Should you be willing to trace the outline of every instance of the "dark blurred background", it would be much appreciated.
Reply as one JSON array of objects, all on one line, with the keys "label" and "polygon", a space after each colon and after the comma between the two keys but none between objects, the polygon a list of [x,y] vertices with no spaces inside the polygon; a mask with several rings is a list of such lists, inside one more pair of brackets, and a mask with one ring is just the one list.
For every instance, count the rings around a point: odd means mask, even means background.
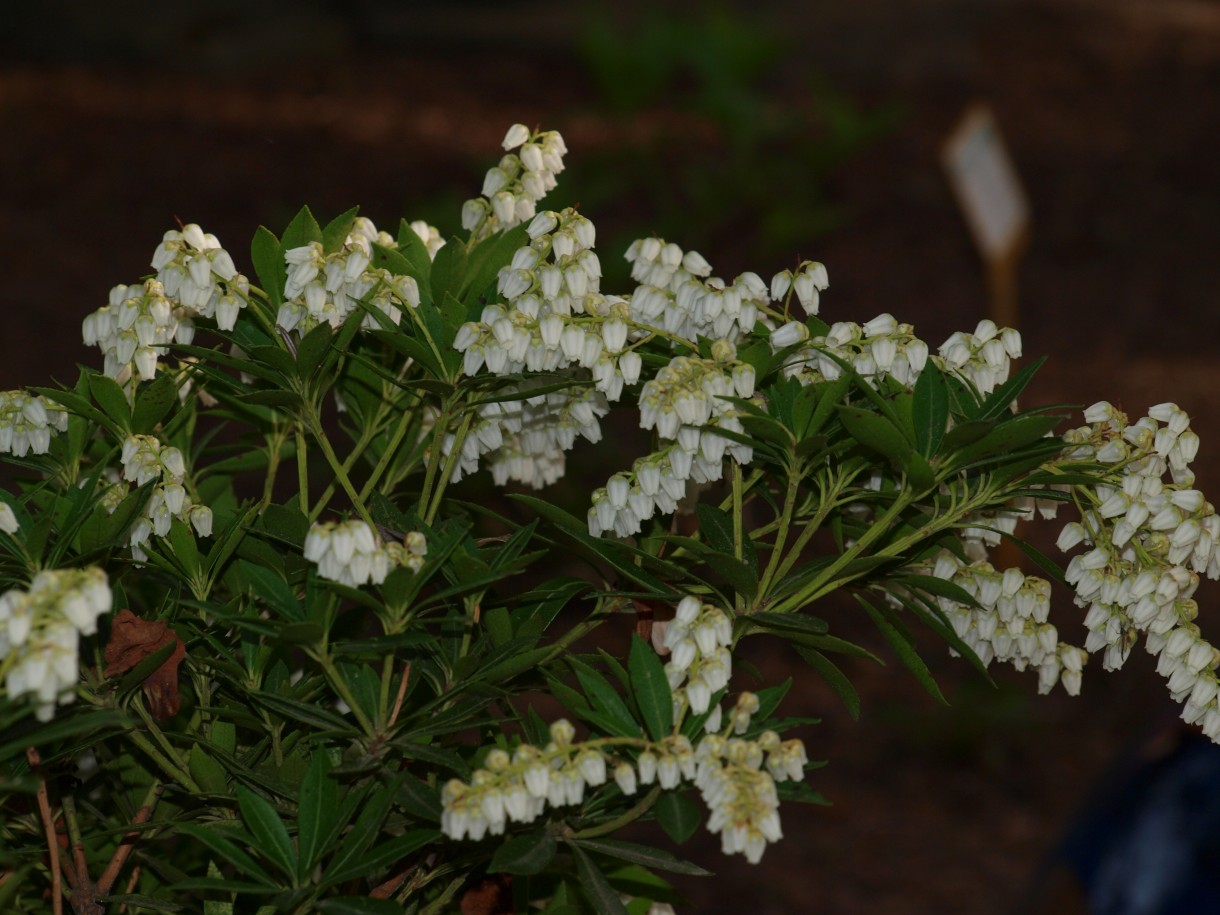
[{"label": "dark blurred background", "polygon": [[[577,203],[597,223],[607,291],[627,290],[620,254],[634,235],[655,232],[703,252],[725,277],[750,268],[765,276],[806,256],[827,263],[833,287],[822,299],[825,318],[863,320],[889,310],[935,344],[987,314],[984,272],[939,166],[940,145],[968,103],[991,105],[1032,203],[1032,241],[1019,271],[1021,322],[1027,353],[1052,357],[1027,399],[1047,403],[1113,399],[1135,414],[1171,399],[1189,410],[1204,441],[1198,473],[1204,491],[1220,487],[1220,403],[1215,396],[1220,323],[1220,5],[1204,0],[897,0],[586,5],[553,1],[400,3],[385,1],[152,3],[9,3],[0,18],[0,305],[4,318],[0,388],[75,378],[75,361],[96,361],[80,344],[80,318],[103,304],[110,286],[142,277],[161,234],[179,219],[212,230],[248,271],[248,240],[260,222],[278,231],[304,201],[325,218],[359,202],[379,226],[422,217],[454,233],[461,201],[477,192],[506,127],[516,121],[562,131],[572,152],[551,206]],[[805,735],[811,756],[831,762],[808,777],[833,807],[783,810],[786,837],[757,868],[723,859],[711,844],[694,854],[721,876],[681,884],[697,911],[770,913],[1083,912],[1069,881],[1042,868],[1117,759],[1148,752],[1175,712],[1147,658],[1138,651],[1120,675],[1087,668],[1083,698],[1034,697],[1034,677],[1000,670],[995,691],[929,642],[929,659],[954,707],[938,707],[897,666],[852,668],[865,703],[861,722],[853,723],[832,693],[786,655],[757,655],[770,680],[799,676],[786,711],[825,718]],[[1201,598],[1203,631],[1220,640],[1215,597],[1205,586]],[[1060,619],[1075,612],[1060,594]]]}]

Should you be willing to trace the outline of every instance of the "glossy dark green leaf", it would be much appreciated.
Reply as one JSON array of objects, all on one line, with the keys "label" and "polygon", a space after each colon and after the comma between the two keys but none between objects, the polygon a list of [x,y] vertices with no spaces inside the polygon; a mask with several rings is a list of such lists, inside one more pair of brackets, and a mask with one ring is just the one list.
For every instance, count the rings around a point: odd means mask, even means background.
[{"label": "glossy dark green leaf", "polygon": [[577,844],[569,843],[576,861],[576,870],[579,877],[582,891],[598,915],[628,915],[617,891],[613,889],[602,872],[583,849]]},{"label": "glossy dark green leaf", "polygon": [[914,387],[912,403],[912,422],[914,427],[917,449],[925,458],[934,455],[944,437],[949,416],[949,396],[942,372],[930,361],[921,373]]},{"label": "glossy dark green leaf", "polygon": [[257,850],[270,861],[287,877],[295,880],[297,856],[284,823],[272,805],[261,796],[244,786],[238,786],[236,794],[243,821],[253,836]]},{"label": "glossy dark green leaf", "polygon": [[998,418],[1011,409],[1011,406],[1045,362],[1047,357],[1043,356],[1030,365],[1024,367],[992,392],[979,407],[978,419]]},{"label": "glossy dark green leaf", "polygon": [[243,559],[238,561],[240,572],[255,593],[259,597],[272,609],[288,620],[303,621],[306,615],[300,601],[287,584],[275,571]]},{"label": "glossy dark green leaf", "polygon": [[150,383],[141,386],[138,390],[131,426],[133,432],[144,434],[150,434],[178,400],[178,387],[172,374],[163,372]]},{"label": "glossy dark green leaf", "polygon": [[947,701],[923,660],[913,646],[907,635],[897,627],[888,608],[879,608],[857,594],[857,601],[866,611],[895,654],[927,692],[942,703],[948,705]]},{"label": "glossy dark green leaf", "polygon": [[104,375],[96,374],[89,376],[89,387],[92,398],[110,418],[124,430],[130,430],[132,421],[131,405],[122,387],[113,379]]},{"label": "glossy dark green leaf", "polygon": [[466,272],[467,253],[465,245],[455,238],[451,238],[437,253],[432,262],[430,274],[430,288],[432,301],[436,303],[444,302],[445,293],[450,293],[457,300],[460,295]]},{"label": "glossy dark green leaf", "polygon": [[176,830],[194,839],[209,850],[234,866],[241,875],[252,878],[265,886],[276,886],[277,882],[248,854],[224,834],[217,826],[188,823],[176,825]]},{"label": "glossy dark green leaf", "polygon": [[699,522],[699,529],[706,542],[716,550],[720,552],[732,555],[735,547],[732,517],[725,511],[715,506],[699,502],[696,507],[696,515]]},{"label": "glossy dark green leaf", "polygon": [[672,693],[662,664],[656,652],[638,635],[633,634],[628,661],[628,668],[633,694],[649,735],[656,741],[671,735],[674,726]]},{"label": "glossy dark green leaf", "polygon": [[699,827],[702,817],[699,805],[687,794],[676,791],[668,791],[661,794],[654,808],[658,821],[664,830],[676,843],[681,844],[688,840]]},{"label": "glossy dark green leaf", "polygon": [[857,691],[847,676],[828,658],[818,650],[797,645],[797,652],[839,696],[846,706],[853,719],[858,720],[860,713],[860,699]]},{"label": "glossy dark green leaf", "polygon": [[310,210],[308,206],[304,206],[294,217],[282,234],[280,243],[284,252],[315,242],[322,242],[322,230]]},{"label": "glossy dark green leaf", "polygon": [[744,618],[754,626],[775,631],[787,631],[822,635],[829,631],[829,624],[820,618],[800,612],[784,613],[761,612],[750,615]]},{"label": "glossy dark green leaf", "polygon": [[539,873],[546,869],[554,858],[556,851],[556,842],[550,834],[544,830],[535,833],[513,837],[497,849],[492,858],[490,868],[491,872],[521,875],[531,875]]},{"label": "glossy dark green leaf", "polygon": [[838,414],[848,432],[857,442],[889,459],[897,467],[904,467],[912,448],[904,435],[888,418],[861,408],[840,405],[837,409]]},{"label": "glossy dark green leaf", "polygon": [[627,705],[607,680],[593,668],[574,657],[569,657],[567,661],[574,671],[581,686],[593,709],[601,713],[613,722],[614,728],[611,733],[615,736],[639,736],[640,729]]},{"label": "glossy dark green leaf", "polygon": [[414,852],[440,839],[441,833],[435,829],[416,829],[396,837],[380,841],[357,859],[342,868],[329,869],[326,873],[326,881],[328,885],[335,885],[376,873],[390,866],[399,864]]},{"label": "glossy dark green leaf", "polygon": [[318,749],[312,756],[309,770],[301,784],[298,808],[298,855],[299,861],[298,878],[304,883],[318,861],[328,850],[322,844],[332,832],[338,812],[337,785],[329,776],[330,764],[327,753]]},{"label": "glossy dark green leaf", "polygon": [[300,378],[310,379],[334,343],[334,332],[329,323],[322,322],[307,333],[297,345],[296,361]]},{"label": "glossy dark green leaf", "polygon": [[329,254],[340,251],[346,242],[360,208],[356,206],[341,214],[328,223],[322,230],[322,239],[324,253]]},{"label": "glossy dark green leaf", "polygon": [[283,249],[275,235],[265,227],[260,226],[251,241],[251,259],[259,281],[273,308],[277,309],[283,303],[283,293],[286,283],[286,266],[283,256]]},{"label": "glossy dark green leaf", "polygon": [[579,845],[589,851],[651,869],[693,876],[711,876],[711,872],[662,850],[631,842],[609,839],[573,839],[570,843]]}]

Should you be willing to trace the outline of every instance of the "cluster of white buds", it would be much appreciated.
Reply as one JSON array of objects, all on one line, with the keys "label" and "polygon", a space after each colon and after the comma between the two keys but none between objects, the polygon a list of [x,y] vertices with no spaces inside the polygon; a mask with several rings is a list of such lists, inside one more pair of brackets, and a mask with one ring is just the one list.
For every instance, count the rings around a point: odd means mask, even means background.
[{"label": "cluster of white buds", "polygon": [[111,288],[108,305],[85,317],[82,327],[84,344],[98,346],[104,354],[103,373],[124,383],[132,377],[133,369],[140,380],[154,379],[158,366],[158,358],[167,355],[169,343],[189,344],[193,340],[195,329],[187,309],[168,296],[162,282],[151,278],[142,285],[119,285]]},{"label": "cluster of white buds", "polygon": [[157,272],[156,279],[161,282],[165,294],[195,314],[214,319],[221,330],[232,330],[240,312],[248,303],[249,283],[246,277],[238,273],[231,257],[213,234],[205,233],[197,224],[188,224],[180,230],[167,231],[152,258],[151,265]]},{"label": "cluster of white buds", "polygon": [[[603,437],[599,419],[610,410],[605,395],[595,389],[577,384],[579,380],[573,376],[574,386],[541,393],[521,399],[479,405],[477,417],[462,443],[451,477],[454,482],[478,470],[481,459],[485,459],[498,486],[514,480],[539,489],[560,479],[566,467],[565,452],[573,447],[579,436],[595,444]],[[521,392],[554,384],[554,377],[507,384],[500,391],[505,394]],[[443,438],[438,456],[443,465],[456,445],[456,436],[450,431]],[[425,435],[431,428],[430,422],[425,424]]]},{"label": "cluster of white buds", "polygon": [[0,501],[0,532],[8,534],[15,534],[19,529],[19,524],[11,506],[6,503]]},{"label": "cluster of white buds", "polygon": [[790,322],[774,330],[769,337],[774,352],[802,343],[806,344],[787,356],[783,371],[787,377],[795,377],[803,384],[814,384],[837,379],[842,373],[842,362],[850,365],[858,375],[875,385],[883,377],[888,376],[904,386],[914,386],[929,357],[927,344],[915,336],[912,325],[899,323],[887,312],[861,325],[850,322],[838,322],[832,325],[826,334],[810,337],[808,329],[802,322]]},{"label": "cluster of white buds", "polygon": [[29,394],[22,390],[0,391],[0,453],[8,453],[21,458],[29,454],[44,454],[48,452],[53,432],[67,431],[68,415],[61,407],[41,396]]},{"label": "cluster of white buds", "polygon": [[943,368],[948,372],[955,373],[969,380],[983,394],[989,393],[1008,379],[1012,360],[1020,357],[1022,353],[1022,342],[1019,332],[1012,328],[999,329],[991,319],[981,320],[973,333],[955,332],[938,350]]},{"label": "cluster of white buds", "polygon": [[427,552],[426,540],[422,532],[408,532],[401,543],[396,540],[383,541],[373,529],[362,520],[356,519],[344,522],[313,523],[305,541],[303,554],[305,559],[317,565],[320,577],[351,587],[358,587],[368,583],[381,584],[393,569],[401,566],[417,573],[423,566]]},{"label": "cluster of white buds", "polygon": [[[435,259],[436,254],[446,243],[437,227],[431,225],[423,220],[410,221],[409,226],[419,239],[423,242],[430,259]],[[396,240],[384,232],[379,232],[375,241],[384,247],[394,249],[398,247]]]},{"label": "cluster of white buds", "polygon": [[1111,465],[1108,481],[1085,494],[1090,502],[1082,508],[1080,521],[1066,524],[1057,543],[1065,552],[1082,544],[1092,549],[1072,557],[1065,572],[1079,606],[1087,607],[1088,651],[1103,651],[1106,669],[1119,669],[1142,632],[1148,652],[1158,656],[1158,667],[1176,701],[1184,703],[1183,719],[1200,725],[1210,738],[1220,743],[1220,710],[1216,669],[1220,652],[1203,637],[1194,622],[1199,608],[1193,597],[1202,573],[1213,579],[1220,577],[1220,517],[1193,484],[1194,476],[1188,465],[1198,450],[1198,436],[1189,428],[1189,417],[1175,404],[1159,404],[1134,424],[1112,404],[1101,402],[1085,411],[1087,426],[1067,432],[1065,458]]},{"label": "cluster of white buds", "polygon": [[[546,808],[579,805],[584,801],[586,788],[596,788],[608,782],[608,759],[598,747],[574,741],[575,729],[566,719],[559,719],[550,725],[551,742],[543,749],[523,742],[511,754],[497,747],[487,754],[483,767],[474,772],[469,783],[456,779],[449,781],[442,791],[442,831],[452,839],[478,841],[487,834],[498,835],[503,833],[508,822],[528,823],[534,821]],[[632,794],[637,789],[633,772],[629,780],[620,770],[624,764],[618,764],[613,778],[625,794]]]},{"label": "cluster of white buds", "polygon": [[643,386],[639,402],[642,429],[656,429],[659,438],[670,443],[634,462],[632,471],[617,473],[593,493],[586,519],[593,537],[612,530],[618,536],[634,535],[655,512],[672,513],[686,493],[686,482],[704,483],[721,479],[725,454],[741,465],[752,461],[753,448],[717,431],[740,434],[744,431],[735,405],[725,398],[752,398],[756,373],[751,365],[737,360],[735,346],[724,338],[712,344],[712,359],[676,356]]},{"label": "cluster of white buds", "polygon": [[106,575],[100,568],[93,567],[85,570],[45,570],[36,575],[27,590],[11,589],[0,596],[0,669],[3,673],[4,687],[10,700],[30,692],[35,697],[37,718],[44,722],[51,719],[56,705],[73,701],[78,680],[78,635],[95,635],[97,617],[111,610],[112,596]]},{"label": "cluster of white buds", "polygon": [[[363,302],[382,313],[393,323],[398,323],[404,307],[417,308],[420,302],[418,284],[413,277],[393,274],[384,268],[372,267],[373,245],[393,241],[386,233],[379,232],[371,221],[364,217],[357,217],[342,247],[337,251],[326,253],[320,241],[284,251],[287,271],[283,302],[277,315],[277,324],[287,331],[298,330],[302,335],[324,322],[337,329]],[[360,325],[366,329],[377,329],[380,325],[374,315],[368,314]]]},{"label": "cluster of white buds", "polygon": [[795,271],[784,270],[774,275],[770,287],[770,298],[776,302],[785,301],[790,292],[795,294],[800,305],[807,315],[812,316],[819,314],[820,294],[829,287],[828,272],[821,262],[805,261]]},{"label": "cluster of white buds", "polygon": [[936,577],[956,584],[977,601],[978,607],[964,605],[943,596],[936,599],[959,637],[986,666],[993,660],[1010,663],[1018,670],[1035,669],[1039,672],[1039,693],[1048,693],[1059,681],[1070,695],[1079,695],[1083,668],[1087,658],[1086,650],[1060,642],[1056,627],[1049,622],[1051,584],[1043,578],[1024,575],[1017,567],[1000,571],[984,560],[967,564],[946,550],[940,553],[929,572]]},{"label": "cluster of white buds", "polygon": [[159,537],[167,536],[175,518],[190,524],[200,537],[211,536],[213,520],[211,508],[193,502],[185,486],[186,466],[181,451],[176,447],[164,445],[154,436],[135,434],[125,440],[121,454],[124,480],[140,486],[155,483],[145,506],[144,514],[132,527],[130,541],[135,559],[140,560],[147,558],[141,546],[154,534]]},{"label": "cluster of white buds", "polygon": [[758,864],[768,844],[783,838],[778,810],[779,800],[775,785],[776,781],[801,780],[808,760],[803,743],[798,740],[782,741],[774,731],[764,731],[756,741],[710,735],[703,738],[696,751],[697,771],[694,780],[710,813],[707,825],[709,832],[720,835],[724,854],[743,854],[750,863]]},{"label": "cluster of white buds", "polygon": [[732,622],[724,611],[693,596],[687,596],[678,603],[674,619],[667,623],[662,639],[662,646],[669,651],[669,659],[664,668],[673,694],[676,711],[680,712],[683,702],[687,704],[693,713],[702,715],[710,710],[712,695],[727,687],[732,671]]},{"label": "cluster of white buds", "polygon": [[535,218],[537,204],[556,184],[556,175],[564,170],[563,157],[568,149],[558,131],[532,132],[523,124],[514,124],[508,131],[502,143],[505,154],[486,174],[480,197],[466,201],[462,210],[462,226],[477,241]]},{"label": "cluster of white buds", "polygon": [[712,267],[697,251],[684,252],[678,245],[653,237],[634,241],[624,255],[632,265],[632,278],[640,283],[630,298],[632,317],[638,322],[661,328],[665,332],[694,342],[699,336],[738,341],[753,328],[763,309],[770,301],[767,287],[756,273],[750,272],[739,275],[731,284],[718,277],[711,277]]}]

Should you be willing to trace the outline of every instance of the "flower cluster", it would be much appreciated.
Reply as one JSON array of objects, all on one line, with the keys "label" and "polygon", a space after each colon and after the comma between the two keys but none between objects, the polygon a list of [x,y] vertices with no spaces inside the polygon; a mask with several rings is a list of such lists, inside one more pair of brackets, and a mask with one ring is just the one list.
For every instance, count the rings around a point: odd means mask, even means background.
[{"label": "flower cluster", "polygon": [[1108,402],[1090,406],[1084,417],[1090,424],[1065,434],[1068,459],[1094,461],[1111,467],[1107,482],[1085,492],[1080,521],[1067,524],[1058,540],[1060,548],[1068,551],[1082,544],[1092,549],[1072,557],[1065,572],[1079,606],[1088,608],[1084,623],[1089,631],[1086,649],[1104,652],[1104,667],[1111,670],[1121,667],[1142,632],[1148,652],[1158,656],[1158,667],[1176,701],[1184,703],[1183,718],[1190,723],[1200,723],[1208,736],[1220,743],[1220,706],[1217,702],[1219,650],[1203,638],[1194,621],[1199,609],[1193,598],[1201,573],[1213,579],[1220,577],[1220,517],[1193,484],[1194,476],[1188,466],[1198,450],[1198,436],[1189,428],[1189,417],[1175,404],[1160,404],[1135,423]]},{"label": "flower cluster", "polygon": [[[303,334],[324,322],[337,329],[363,302],[395,324],[400,320],[403,307],[416,308],[421,304],[418,283],[412,277],[394,274],[384,268],[372,267],[373,243],[392,248],[393,240],[385,233],[380,233],[369,219],[358,216],[343,244],[337,251],[327,253],[319,241],[286,250],[284,254],[287,270],[283,302],[277,314],[277,324],[286,331],[297,330]],[[368,313],[361,325],[368,330],[380,326],[374,315]]]},{"label": "flower cluster", "polygon": [[0,453],[9,453],[17,457],[24,457],[27,453],[42,454],[48,453],[53,432],[63,432],[67,430],[68,414],[45,398],[18,390],[0,392]]},{"label": "flower cluster", "polygon": [[35,698],[37,719],[45,722],[52,718],[56,704],[73,702],[75,686],[78,680],[78,635],[94,635],[97,617],[111,610],[112,596],[106,575],[99,567],[82,570],[45,570],[36,575],[27,590],[11,589],[0,596],[0,669],[4,675],[4,687],[10,700],[30,692]]},{"label": "flower cluster", "polygon": [[694,341],[700,336],[737,342],[753,328],[763,309],[770,301],[767,287],[758,275],[752,272],[742,273],[730,283],[711,275],[712,267],[697,251],[684,252],[678,245],[653,237],[634,241],[624,255],[632,266],[631,276],[639,285],[631,295],[631,312],[636,321],[660,328],[666,333]]},{"label": "flower cluster", "polygon": [[416,573],[422,568],[427,554],[426,538],[419,532],[408,532],[402,542],[382,540],[366,522],[358,520],[343,522],[314,523],[307,535],[304,546],[304,558],[318,566],[318,574],[323,578],[352,587],[358,587],[367,583],[380,584],[395,567],[403,566]]},{"label": "flower cluster", "polygon": [[122,449],[123,479],[139,486],[154,484],[144,510],[144,514],[132,527],[130,541],[135,559],[140,560],[147,558],[141,546],[154,534],[159,537],[167,536],[175,518],[191,524],[200,537],[211,536],[213,519],[211,509],[204,505],[194,503],[185,486],[186,466],[179,448],[164,445],[154,436],[136,434],[127,438]]},{"label": "flower cluster", "polygon": [[189,344],[193,340],[195,329],[186,309],[168,296],[162,282],[151,278],[141,285],[117,285],[110,290],[109,304],[85,317],[82,327],[84,344],[99,346],[104,356],[103,372],[108,376],[125,383],[135,374],[141,381],[155,378],[159,357],[167,356],[169,343]]},{"label": "flower cluster", "polygon": [[771,348],[776,352],[796,344],[805,343],[787,357],[783,370],[786,376],[796,378],[803,384],[815,384],[836,379],[841,375],[843,362],[850,365],[857,374],[874,385],[883,377],[888,376],[904,386],[912,386],[918,378],[928,359],[928,345],[914,336],[912,325],[899,323],[891,314],[883,314],[861,325],[851,322],[838,322],[832,325],[826,334],[810,337],[807,326],[798,322],[790,322],[773,331],[770,337]]},{"label": "flower cluster", "polygon": [[802,309],[810,316],[818,315],[820,303],[820,294],[829,287],[828,273],[824,265],[819,262],[804,261],[796,271],[784,270],[774,275],[770,287],[771,298],[775,301],[786,301],[790,293],[795,294]]},{"label": "flower cluster", "polygon": [[694,714],[703,714],[708,711],[714,694],[727,687],[732,671],[732,623],[725,611],[689,595],[678,603],[674,619],[667,624],[662,639],[662,644],[670,653],[670,659],[664,667],[678,710],[684,699]]},{"label": "flower cluster", "polygon": [[[446,243],[437,227],[431,225],[423,220],[414,220],[408,224],[410,228],[423,243],[430,259],[435,259],[437,253]],[[397,242],[386,233],[382,232],[377,235],[376,242],[384,247],[393,249],[398,247]]]},{"label": "flower cluster", "polygon": [[768,843],[778,842],[782,837],[776,781],[801,780],[808,760],[803,743],[797,740],[783,742],[774,731],[765,731],[756,741],[708,735],[700,743],[696,751],[697,769],[694,782],[710,812],[707,831],[721,836],[723,854],[744,854],[750,863],[759,863]]},{"label": "flower cluster", "polygon": [[622,537],[639,531],[641,523],[658,511],[671,513],[686,493],[686,482],[704,483],[721,479],[725,453],[740,464],[751,462],[753,448],[719,433],[741,434],[743,429],[736,406],[728,398],[750,398],[754,392],[755,371],[751,365],[736,360],[736,348],[728,339],[714,342],[711,360],[677,355],[643,386],[640,397],[641,427],[656,430],[660,439],[671,443],[635,461],[632,471],[614,474],[603,488],[595,490],[587,517],[590,533],[595,536],[609,530]]},{"label": "flower cluster", "polygon": [[151,266],[158,271],[156,278],[162,285],[166,296],[176,300],[191,313],[214,319],[221,330],[233,330],[240,311],[246,306],[249,295],[249,283],[246,277],[238,273],[231,257],[221,246],[216,236],[205,232],[196,224],[188,224],[180,230],[167,231],[152,258]]},{"label": "flower cluster", "polygon": [[556,185],[556,175],[563,171],[563,157],[568,151],[562,137],[557,131],[532,132],[525,125],[515,124],[508,131],[502,143],[506,154],[486,173],[480,197],[466,201],[462,210],[462,225],[476,241],[526,222],[535,216],[537,203]]},{"label": "flower cluster", "polygon": [[986,666],[993,660],[1011,663],[1017,670],[1036,669],[1039,674],[1039,693],[1047,694],[1059,681],[1070,695],[1079,695],[1083,667],[1088,657],[1083,649],[1060,642],[1056,627],[1048,622],[1051,586],[1045,579],[1025,575],[1015,567],[1001,572],[984,560],[966,564],[948,551],[941,551],[930,571],[936,577],[956,584],[974,598],[978,606],[968,606],[942,596],[937,601],[959,637]]}]

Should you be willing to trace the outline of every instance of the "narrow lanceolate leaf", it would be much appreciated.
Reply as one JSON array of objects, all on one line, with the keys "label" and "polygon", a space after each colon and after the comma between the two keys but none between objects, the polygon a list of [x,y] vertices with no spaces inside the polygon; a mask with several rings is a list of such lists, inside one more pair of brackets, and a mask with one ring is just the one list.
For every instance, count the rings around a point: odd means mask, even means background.
[{"label": "narrow lanceolate leaf", "polygon": [[283,257],[283,250],[279,241],[273,233],[265,227],[260,226],[251,243],[251,258],[259,281],[267,295],[271,305],[276,308],[282,303],[286,277],[286,267]]},{"label": "narrow lanceolate leaf", "polygon": [[711,872],[660,849],[625,841],[606,839],[574,839],[571,844],[577,844],[590,851],[655,870],[659,870],[694,876],[711,876]]},{"label": "narrow lanceolate leaf", "polygon": [[514,837],[497,849],[492,858],[490,869],[494,872],[508,873],[518,875],[530,875],[539,873],[550,864],[556,854],[556,843],[552,836],[544,830],[536,833]]},{"label": "narrow lanceolate leaf", "polygon": [[927,692],[943,704],[949,704],[936,683],[925,663],[905,636],[894,624],[883,611],[857,595],[857,600],[864,608],[901,662],[907,667]]},{"label": "narrow lanceolate leaf", "polygon": [[315,751],[311,760],[310,768],[301,784],[298,811],[298,877],[303,882],[307,881],[310,872],[326,849],[322,846],[331,834],[338,812],[337,785],[329,776],[329,759],[324,751]]},{"label": "narrow lanceolate leaf", "polygon": [[288,877],[295,880],[297,857],[285,825],[269,802],[248,788],[242,786],[237,789],[237,797],[243,820],[255,839],[255,847],[269,860]]},{"label": "narrow lanceolate leaf", "polygon": [[577,870],[582,890],[598,915],[627,915],[627,911],[618,894],[610,885],[605,876],[588,855],[578,845],[569,844],[575,857]]},{"label": "narrow lanceolate leaf", "polygon": [[671,734],[674,727],[671,689],[662,664],[656,652],[637,635],[633,635],[628,662],[628,667],[632,690],[650,736],[655,740],[660,740]]},{"label": "narrow lanceolate leaf", "polygon": [[899,467],[903,467],[912,448],[898,427],[885,417],[857,407],[839,406],[838,411],[840,419],[850,435],[863,446],[879,453]]},{"label": "narrow lanceolate leaf", "polygon": [[676,842],[680,844],[688,840],[697,830],[701,820],[700,806],[688,796],[676,791],[668,791],[661,795],[655,807],[655,811],[660,824],[667,834]]},{"label": "narrow lanceolate leaf", "polygon": [[276,883],[259,864],[243,850],[225,836],[218,827],[187,823],[178,825],[177,830],[196,840],[222,859],[237,867],[239,875],[252,878],[265,886],[272,886]]},{"label": "narrow lanceolate leaf", "polygon": [[800,655],[842,699],[853,719],[858,720],[860,713],[860,699],[857,691],[846,675],[828,658],[821,652],[815,649],[797,646],[797,650]]},{"label": "narrow lanceolate leaf", "polygon": [[944,436],[949,415],[949,393],[942,374],[930,361],[921,373],[914,387],[912,407],[912,418],[918,451],[926,458],[935,454]]}]

